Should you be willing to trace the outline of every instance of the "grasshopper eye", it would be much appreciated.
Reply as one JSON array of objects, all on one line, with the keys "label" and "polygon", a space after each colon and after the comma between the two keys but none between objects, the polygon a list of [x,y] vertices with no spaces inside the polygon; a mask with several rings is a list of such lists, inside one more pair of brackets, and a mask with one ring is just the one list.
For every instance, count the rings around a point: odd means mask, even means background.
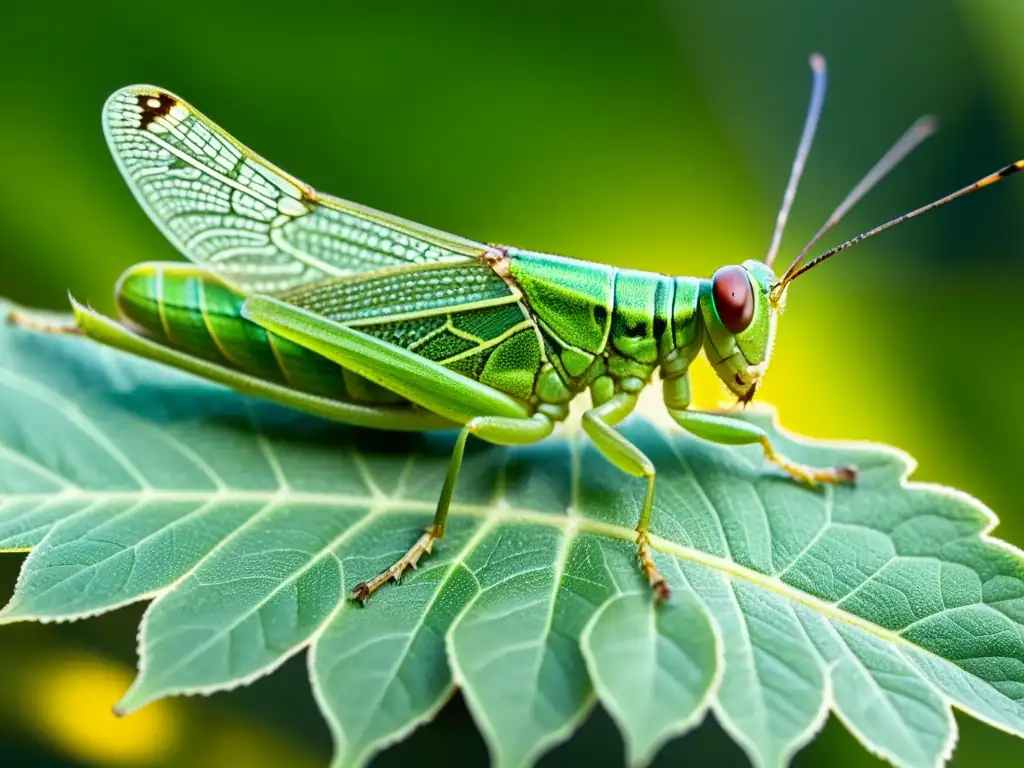
[{"label": "grasshopper eye", "polygon": [[754,300],[750,280],[745,269],[736,265],[719,268],[712,277],[712,290],[714,305],[720,319],[727,330],[734,334],[741,333],[750,325],[753,316]]}]

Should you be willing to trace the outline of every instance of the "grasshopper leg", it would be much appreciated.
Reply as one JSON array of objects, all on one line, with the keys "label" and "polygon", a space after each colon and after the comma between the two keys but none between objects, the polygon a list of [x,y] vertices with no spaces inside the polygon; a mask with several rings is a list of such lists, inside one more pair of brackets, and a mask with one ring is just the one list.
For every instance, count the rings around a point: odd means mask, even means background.
[{"label": "grasshopper leg", "polygon": [[72,320],[57,321],[46,317],[35,315],[21,311],[15,310],[8,313],[7,320],[12,324],[30,331],[41,333],[64,335],[81,335],[85,332]]},{"label": "grasshopper leg", "polygon": [[439,532],[436,525],[431,524],[408,551],[392,565],[383,571],[371,580],[357,584],[352,591],[352,597],[365,605],[373,593],[390,581],[400,582],[402,576],[408,568],[415,569],[421,557],[426,554],[430,554],[434,542],[443,537],[443,532]]},{"label": "grasshopper leg", "polygon": [[433,543],[444,537],[449,509],[462,462],[467,438],[471,433],[488,442],[505,445],[522,445],[537,442],[549,436],[555,426],[547,416],[539,413],[529,418],[488,417],[476,417],[467,422],[458,435],[432,523],[408,551],[391,566],[369,581],[357,584],[352,593],[354,598],[365,604],[372,594],[391,580],[398,582],[407,570],[416,567],[421,557],[431,552]]},{"label": "grasshopper leg", "polygon": [[503,417],[521,421],[530,419],[530,411],[523,403],[506,394],[405,349],[268,296],[255,296],[248,299],[242,309],[243,316],[274,333],[321,355],[428,410],[459,424],[466,424],[475,416]]},{"label": "grasshopper leg", "polygon": [[658,599],[667,601],[670,592],[666,581],[655,565],[650,549],[649,530],[654,498],[655,470],[653,463],[643,452],[614,429],[615,425],[627,417],[637,405],[637,395],[626,392],[619,392],[606,401],[585,412],[582,418],[582,426],[604,457],[625,473],[647,479],[647,487],[636,528],[638,552],[641,570]]},{"label": "grasshopper leg", "polygon": [[506,445],[520,445],[538,442],[552,433],[555,424],[543,413],[532,414],[524,404],[503,393],[406,350],[270,297],[256,296],[247,300],[243,310],[244,316],[276,334],[318,353],[396,393],[427,410],[464,425],[458,437],[432,523],[416,543],[392,566],[373,579],[354,587],[353,596],[363,602],[390,580],[399,580],[405,571],[415,566],[423,555],[430,552],[434,542],[443,537],[452,496],[463,457],[466,439],[473,434],[488,442]]},{"label": "grasshopper leg", "polygon": [[[467,425],[456,449],[432,528],[395,567],[355,591],[364,598],[390,579],[397,578],[423,555],[443,532],[451,493],[461,460],[465,437],[471,432],[495,443],[527,443],[544,438],[553,427],[544,416],[529,416],[523,406],[501,393],[404,350],[269,297],[257,296],[248,300],[242,312],[248,318],[283,337],[319,353],[397,393],[428,410]],[[654,496],[654,466],[647,457],[612,428],[636,406],[636,395],[621,391],[584,414],[583,427],[607,459],[627,473],[649,480],[637,528],[638,553],[645,576],[658,595],[668,594],[665,581],[656,568],[650,553],[649,528]],[[673,418],[688,431],[709,441],[726,444],[762,443],[767,457],[793,476],[806,482],[837,482],[853,480],[854,472],[851,468],[815,469],[793,463],[776,452],[765,433],[754,425],[717,415],[688,410],[689,398],[687,375],[666,378],[666,403]]]},{"label": "grasshopper leg", "polygon": [[777,452],[766,433],[756,425],[717,414],[669,407],[668,411],[673,420],[689,432],[703,439],[720,444],[736,445],[760,443],[767,459],[775,464],[795,479],[808,484],[853,482],[856,478],[856,469],[852,467],[816,468],[794,462]]}]

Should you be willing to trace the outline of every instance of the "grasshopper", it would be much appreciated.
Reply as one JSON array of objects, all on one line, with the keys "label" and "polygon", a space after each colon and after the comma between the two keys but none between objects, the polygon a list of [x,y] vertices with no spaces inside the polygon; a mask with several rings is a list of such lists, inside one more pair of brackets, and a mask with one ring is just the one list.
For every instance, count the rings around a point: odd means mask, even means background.
[{"label": "grasshopper", "polygon": [[397,581],[442,539],[468,435],[501,445],[525,445],[547,438],[569,412],[569,401],[589,389],[593,406],[582,415],[582,427],[601,453],[618,468],[647,482],[635,532],[640,569],[658,599],[670,593],[653,560],[649,535],[657,471],[649,458],[614,429],[636,406],[639,393],[660,373],[665,407],[673,420],[697,437],[720,444],[761,444],[766,458],[798,481],[814,484],[854,481],[855,469],[803,467],[779,454],[761,429],[747,422],[691,407],[688,368],[702,351],[740,406],[751,401],[767,369],[787,288],[798,276],[855,243],[1024,168],[1024,160],[846,242],[803,264],[809,249],[888,171],[934,130],[934,120],[923,117],[906,132],[847,197],[779,279],[772,267],[821,112],[826,82],[825,61],[814,55],[810,105],[767,256],[719,268],[709,279],[622,269],[545,253],[475,242],[318,192],[250,151],[186,102],[166,90],[141,84],[116,91],[102,109],[103,130],[115,161],[143,210],[190,263],[141,263],[126,270],[116,285],[119,322],[101,315],[72,299],[74,324],[58,328],[19,314],[14,320],[44,330],[73,332],[251,394],[347,424],[389,430],[460,429],[432,523],[403,556],[374,579],[356,586],[352,595],[362,603],[390,579]]}]

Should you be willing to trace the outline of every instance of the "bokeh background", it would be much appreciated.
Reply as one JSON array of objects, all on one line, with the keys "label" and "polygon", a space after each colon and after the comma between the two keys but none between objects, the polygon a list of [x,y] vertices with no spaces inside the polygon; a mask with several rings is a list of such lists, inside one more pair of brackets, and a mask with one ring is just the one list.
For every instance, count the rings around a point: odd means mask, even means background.
[{"label": "bokeh background", "polygon": [[[112,309],[112,287],[120,271],[135,261],[176,257],[130,196],[106,150],[98,119],[107,94],[130,82],[153,82],[179,93],[251,147],[318,188],[469,237],[665,272],[708,275],[719,265],[764,255],[802,122],[810,79],[806,56],[821,50],[830,64],[830,94],[780,260],[785,264],[883,151],[919,114],[935,113],[943,128],[846,219],[828,245],[953,190],[1024,155],[1024,5],[1017,0],[862,0],[753,3],[738,0],[368,2],[100,1],[92,3],[0,0],[0,293],[30,307],[64,308],[67,289],[101,309]],[[885,441],[918,458],[918,478],[953,485],[979,497],[1002,517],[1001,536],[1024,545],[1018,476],[1024,463],[1020,311],[1024,294],[1024,183],[1015,178],[859,246],[794,284],[763,399],[778,405],[785,427],[815,437]],[[301,659],[242,692],[160,703],[120,722],[109,713],[135,667],[134,630],[143,608],[133,607],[99,619],[59,626],[18,625],[0,630],[0,759],[6,765],[325,765],[330,740],[308,692]],[[380,765],[428,759],[480,764],[486,752],[457,699],[435,723],[380,759]],[[1022,760],[1023,743],[961,717],[962,735],[954,766]],[[621,745],[607,718],[597,712],[577,739],[544,762],[620,763]],[[665,751],[658,764],[746,763],[713,723]],[[862,766],[876,763],[833,721],[796,763]],[[0,557],[0,599],[12,590],[20,558]],[[709,373],[700,368],[697,393],[705,404],[719,395]]]}]

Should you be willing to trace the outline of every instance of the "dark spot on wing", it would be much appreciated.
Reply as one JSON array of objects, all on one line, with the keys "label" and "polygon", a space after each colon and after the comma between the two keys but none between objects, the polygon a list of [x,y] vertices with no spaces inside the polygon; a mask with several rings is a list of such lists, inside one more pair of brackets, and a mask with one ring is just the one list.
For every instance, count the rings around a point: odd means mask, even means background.
[{"label": "dark spot on wing", "polygon": [[135,97],[142,110],[140,118],[140,128],[145,129],[158,118],[166,116],[178,101],[164,92],[150,94],[139,94]]},{"label": "dark spot on wing", "polygon": [[593,315],[596,322],[599,326],[603,326],[607,319],[608,313],[606,308],[602,305],[594,305],[593,310]]},{"label": "dark spot on wing", "polygon": [[660,317],[656,317],[653,322],[654,336],[655,339],[660,341],[667,328],[667,323],[665,319]]}]

